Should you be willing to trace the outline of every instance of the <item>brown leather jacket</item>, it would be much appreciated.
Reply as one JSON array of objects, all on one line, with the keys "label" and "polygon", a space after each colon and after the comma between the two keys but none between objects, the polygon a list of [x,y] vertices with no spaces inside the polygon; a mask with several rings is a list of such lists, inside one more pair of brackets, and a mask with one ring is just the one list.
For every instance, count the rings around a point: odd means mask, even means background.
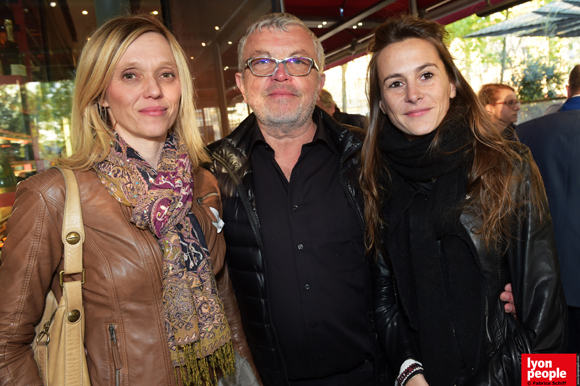
[{"label": "brown leather jacket", "polygon": [[[139,229],[130,222],[131,209],[117,202],[104,187],[97,176],[89,171],[77,171],[86,236],[83,255],[86,280],[82,290],[86,317],[85,344],[87,351],[87,361],[92,385],[176,385],[176,378],[171,363],[164,323],[164,312],[162,298],[162,253],[151,231]],[[2,251],[0,271],[0,385],[42,385],[30,345],[34,337],[34,326],[41,320],[46,294],[50,287],[59,300],[61,292],[57,273],[63,268],[61,232],[65,192],[63,177],[57,169],[51,169],[19,184],[12,216],[8,224],[8,237]],[[221,211],[221,202],[216,179],[208,172],[198,167],[194,174],[194,199],[192,210],[201,224],[211,256],[220,293],[233,334],[235,350],[253,364],[241,325],[239,313],[227,269],[223,269],[225,246],[223,237],[212,223],[211,206]]]}]

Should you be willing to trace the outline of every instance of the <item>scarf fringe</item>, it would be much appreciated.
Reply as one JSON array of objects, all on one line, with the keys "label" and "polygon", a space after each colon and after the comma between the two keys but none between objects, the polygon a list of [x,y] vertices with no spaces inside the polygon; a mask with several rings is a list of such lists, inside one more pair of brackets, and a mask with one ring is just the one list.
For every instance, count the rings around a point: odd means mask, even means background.
[{"label": "scarf fringe", "polygon": [[[180,374],[183,386],[192,386],[217,385],[218,377],[216,369],[220,370],[223,377],[227,377],[235,373],[235,360],[233,346],[231,340],[220,347],[210,355],[203,357],[199,357],[199,345],[194,343],[183,346],[179,348],[181,358],[183,358],[183,363],[174,369],[177,384],[179,384],[178,379]],[[213,381],[210,377],[210,371],[213,371]]]}]

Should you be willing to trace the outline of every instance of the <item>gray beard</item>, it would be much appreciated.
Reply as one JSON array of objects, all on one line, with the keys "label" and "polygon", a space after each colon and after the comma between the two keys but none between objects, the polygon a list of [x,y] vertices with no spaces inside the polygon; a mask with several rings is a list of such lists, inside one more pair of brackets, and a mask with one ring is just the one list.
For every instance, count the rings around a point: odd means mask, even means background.
[{"label": "gray beard", "polygon": [[299,111],[288,114],[273,116],[270,114],[261,114],[254,111],[254,113],[259,121],[266,127],[262,128],[266,130],[274,137],[282,137],[293,133],[297,129],[305,125],[312,117],[315,106],[314,102],[307,110]]}]

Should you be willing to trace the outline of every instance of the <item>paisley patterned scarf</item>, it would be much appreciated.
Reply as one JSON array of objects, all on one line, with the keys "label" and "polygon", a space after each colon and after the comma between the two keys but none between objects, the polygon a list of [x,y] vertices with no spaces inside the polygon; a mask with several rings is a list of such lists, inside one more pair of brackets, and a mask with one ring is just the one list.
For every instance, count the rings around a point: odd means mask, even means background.
[{"label": "paisley patterned scarf", "polygon": [[106,160],[96,165],[95,169],[105,187],[122,204],[132,207],[131,221],[139,228],[148,229],[154,234],[163,253],[163,298],[165,313],[165,324],[172,361],[177,375],[179,371],[184,385],[196,385],[212,384],[212,380],[217,381],[215,370],[219,368],[224,376],[234,373],[234,356],[230,330],[218,292],[212,265],[201,226],[190,209],[193,201],[191,165],[186,145],[172,132],[164,143],[157,170],[153,168],[119,136],[112,144],[110,152]]}]

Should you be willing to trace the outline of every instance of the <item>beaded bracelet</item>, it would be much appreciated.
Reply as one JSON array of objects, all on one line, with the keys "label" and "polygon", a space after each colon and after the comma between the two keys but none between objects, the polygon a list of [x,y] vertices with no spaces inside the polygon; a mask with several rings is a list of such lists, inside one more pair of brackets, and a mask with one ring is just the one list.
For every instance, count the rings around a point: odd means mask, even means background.
[{"label": "beaded bracelet", "polygon": [[403,386],[405,386],[406,382],[412,377],[417,374],[425,372],[422,366],[422,365],[418,363],[414,363],[406,368],[401,374],[397,377],[398,385]]}]

